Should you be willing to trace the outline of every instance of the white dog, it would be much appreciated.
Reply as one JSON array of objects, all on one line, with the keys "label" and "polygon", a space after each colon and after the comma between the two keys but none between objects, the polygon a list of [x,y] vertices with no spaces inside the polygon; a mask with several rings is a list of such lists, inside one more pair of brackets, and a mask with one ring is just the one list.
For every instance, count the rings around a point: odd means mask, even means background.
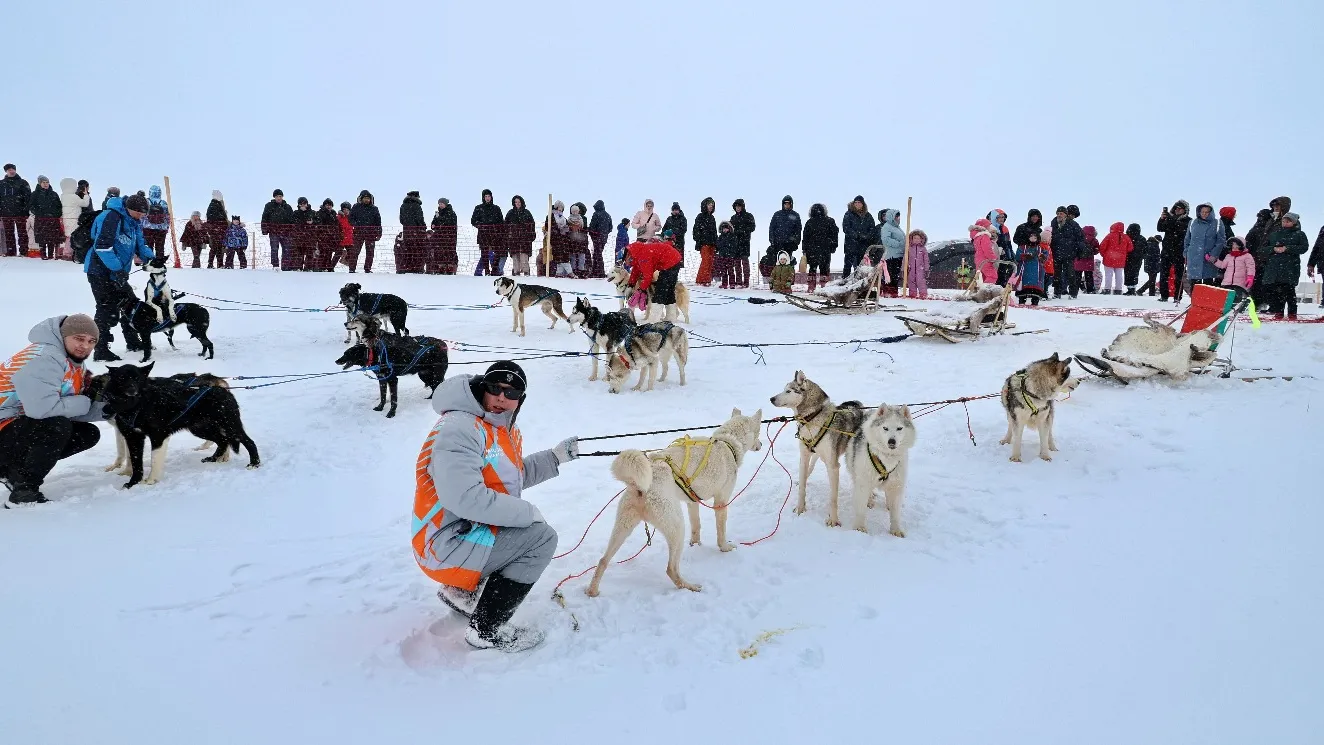
[{"label": "white dog", "polygon": [[852,477],[854,512],[853,529],[867,533],[867,510],[874,507],[874,495],[879,488],[883,491],[890,521],[890,534],[899,537],[905,537],[901,519],[908,468],[909,450],[915,443],[916,432],[908,406],[893,407],[884,404],[867,415],[861,428],[861,434],[853,439],[847,454],[847,467]]},{"label": "white dog", "polygon": [[714,431],[711,437],[698,440],[683,438],[665,449],[648,454],[638,450],[625,450],[613,460],[611,469],[613,476],[625,484],[609,543],[585,593],[597,597],[602,576],[618,551],[640,521],[653,525],[665,538],[668,548],[667,575],[679,589],[700,591],[702,587],[685,581],[679,573],[684,525],[680,504],[688,506],[690,522],[690,545],[700,545],[700,529],[698,501],[711,502],[715,513],[718,547],[723,553],[736,548],[726,540],[727,506],[731,500],[741,464],[746,453],[760,450],[761,409],[745,417],[737,407],[728,421]]}]

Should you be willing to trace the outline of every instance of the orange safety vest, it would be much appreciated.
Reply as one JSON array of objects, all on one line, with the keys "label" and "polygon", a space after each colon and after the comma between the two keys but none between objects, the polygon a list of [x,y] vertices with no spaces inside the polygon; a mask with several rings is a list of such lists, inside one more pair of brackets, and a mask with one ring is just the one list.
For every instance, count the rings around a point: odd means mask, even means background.
[{"label": "orange safety vest", "polygon": [[[21,404],[13,387],[12,377],[29,362],[40,354],[48,345],[34,342],[0,365],[0,405],[18,403],[18,414],[0,421],[1,430],[23,413]],[[61,396],[81,395],[83,388],[84,377],[81,368],[66,358],[66,370],[61,383]]]}]

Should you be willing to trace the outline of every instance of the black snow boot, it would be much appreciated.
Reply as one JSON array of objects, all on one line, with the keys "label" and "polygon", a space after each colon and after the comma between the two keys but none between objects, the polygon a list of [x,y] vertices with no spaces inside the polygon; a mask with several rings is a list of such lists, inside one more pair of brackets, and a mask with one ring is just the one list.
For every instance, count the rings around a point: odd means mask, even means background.
[{"label": "black snow boot", "polygon": [[465,638],[466,642],[476,649],[495,649],[506,652],[520,652],[534,648],[544,640],[545,634],[538,629],[516,626],[508,623],[533,586],[513,581],[499,574],[490,576],[474,610]]},{"label": "black snow boot", "polygon": [[486,578],[479,583],[475,590],[471,592],[447,585],[442,585],[437,594],[440,600],[452,610],[467,619],[471,618],[485,587]]},{"label": "black snow boot", "polygon": [[7,510],[12,506],[23,506],[33,504],[43,504],[49,502],[38,489],[23,485],[14,485],[8,499],[4,505]]},{"label": "black snow boot", "polygon": [[100,362],[116,362],[121,361],[121,358],[110,350],[109,346],[96,346],[92,360]]}]

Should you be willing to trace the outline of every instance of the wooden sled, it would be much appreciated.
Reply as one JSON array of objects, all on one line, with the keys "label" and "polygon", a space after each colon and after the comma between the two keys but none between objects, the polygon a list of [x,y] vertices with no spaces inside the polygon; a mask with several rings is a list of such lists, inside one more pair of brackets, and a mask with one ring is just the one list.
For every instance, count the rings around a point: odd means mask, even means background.
[{"label": "wooden sled", "polygon": [[866,299],[857,299],[849,304],[842,304],[816,296],[789,294],[781,297],[790,305],[822,315],[845,315],[868,314],[882,310],[903,310],[907,307],[902,305],[892,306],[883,306],[878,304],[874,298]]},{"label": "wooden sled", "polygon": [[895,315],[917,337],[937,337],[953,343],[964,341],[974,341],[985,336],[998,335],[1016,326],[1007,319],[1012,288],[988,285],[970,289],[941,313],[931,312],[925,317]]}]

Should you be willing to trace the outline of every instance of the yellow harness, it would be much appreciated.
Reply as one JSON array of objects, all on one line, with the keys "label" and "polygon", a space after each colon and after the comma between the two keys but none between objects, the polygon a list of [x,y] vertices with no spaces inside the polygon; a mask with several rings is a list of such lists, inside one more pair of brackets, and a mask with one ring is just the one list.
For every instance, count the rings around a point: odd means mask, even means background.
[{"label": "yellow harness", "polygon": [[1012,377],[1019,382],[1021,390],[1022,398],[1026,406],[1030,408],[1032,415],[1038,414],[1040,410],[1032,401],[1028,394],[1028,391],[1025,384],[1028,374],[1024,371],[1019,371]]},{"label": "yellow harness", "polygon": [[[672,442],[669,447],[684,447],[684,456],[681,463],[678,467],[671,457],[663,454],[660,458],[668,465],[672,472],[674,482],[686,495],[693,503],[702,501],[692,486],[692,480],[698,478],[703,472],[707,465],[715,441],[710,438],[692,438],[687,435]],[[703,452],[696,468],[692,475],[686,476],[691,459],[691,451],[695,448],[702,448]],[[731,452],[734,460],[739,461],[739,456],[735,447],[726,441],[722,440]]]},{"label": "yellow harness", "polygon": [[[829,431],[845,435],[849,437],[854,437],[855,433],[833,428],[832,426],[840,410],[834,407],[827,421],[814,436],[807,440],[801,436],[800,430],[797,428],[796,438],[801,441],[809,451],[813,451]],[[806,420],[797,418],[796,421],[804,427],[808,427],[810,423]]]},{"label": "yellow harness", "polygon": [[866,451],[872,465],[881,478],[882,481],[886,481],[889,477],[890,473],[874,453],[871,448],[866,443]]}]

